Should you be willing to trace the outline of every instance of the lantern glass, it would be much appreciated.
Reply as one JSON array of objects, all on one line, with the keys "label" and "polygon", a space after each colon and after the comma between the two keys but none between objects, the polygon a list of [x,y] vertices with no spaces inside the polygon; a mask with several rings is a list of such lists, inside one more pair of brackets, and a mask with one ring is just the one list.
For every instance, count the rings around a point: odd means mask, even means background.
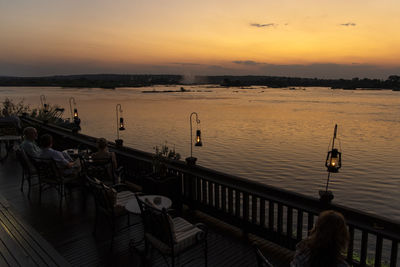
[{"label": "lantern glass", "polygon": [[332,149],[332,151],[329,151],[327,157],[326,167],[327,167],[329,172],[338,172],[338,171],[341,167],[341,161],[340,152],[336,149]]},{"label": "lantern glass", "polygon": [[121,131],[125,130],[124,124],[124,120],[121,116],[119,124],[119,130]]},{"label": "lantern glass", "polygon": [[202,146],[201,133],[200,129],[199,131],[198,129],[196,132],[196,141],[195,146]]},{"label": "lantern glass", "polygon": [[78,117],[78,112],[76,108],[74,108],[74,118]]},{"label": "lantern glass", "polygon": [[334,168],[338,166],[339,159],[336,157],[331,157],[329,164],[328,162],[329,166],[330,167]]}]

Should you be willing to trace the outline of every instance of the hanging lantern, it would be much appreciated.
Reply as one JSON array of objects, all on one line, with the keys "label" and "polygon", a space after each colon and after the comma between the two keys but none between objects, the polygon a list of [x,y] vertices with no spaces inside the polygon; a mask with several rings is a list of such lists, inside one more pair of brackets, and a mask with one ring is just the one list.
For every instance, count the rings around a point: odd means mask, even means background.
[{"label": "hanging lantern", "polygon": [[121,131],[125,130],[124,124],[124,120],[123,117],[120,117],[119,124],[119,130]]},{"label": "hanging lantern", "polygon": [[332,150],[328,152],[325,166],[327,167],[328,172],[332,172],[337,173],[341,167],[341,152],[338,151],[338,149],[334,148]]},{"label": "hanging lantern", "polygon": [[43,105],[44,109],[44,113],[48,113],[49,112],[48,109],[48,104],[44,103]]},{"label": "hanging lantern", "polygon": [[198,129],[196,132],[196,141],[195,146],[202,146],[201,133],[200,129],[199,131]]},{"label": "hanging lantern", "polygon": [[76,118],[78,117],[78,112],[76,108],[74,108],[74,112],[73,117]]}]

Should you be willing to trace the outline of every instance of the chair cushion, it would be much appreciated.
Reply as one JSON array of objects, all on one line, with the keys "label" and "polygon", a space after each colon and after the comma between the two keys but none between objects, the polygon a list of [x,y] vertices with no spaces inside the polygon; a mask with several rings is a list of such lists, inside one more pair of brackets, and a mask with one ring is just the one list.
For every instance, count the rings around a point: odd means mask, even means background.
[{"label": "chair cushion", "polygon": [[125,208],[126,203],[133,198],[135,198],[135,194],[129,191],[121,191],[116,194],[116,201],[114,205],[114,213],[117,215],[121,215],[127,213],[127,211]]},{"label": "chair cushion", "polygon": [[[175,237],[176,241],[174,245],[174,254],[176,255],[178,254],[190,246],[194,245],[205,237],[204,232],[199,228],[180,217],[172,218],[174,229]],[[152,235],[146,232],[145,236],[151,244],[164,254],[172,254],[171,248],[166,244],[162,242]]]},{"label": "chair cushion", "polygon": [[[176,235],[175,230],[175,226],[174,219],[168,214],[167,213],[167,218],[169,223],[170,229],[172,236],[172,241],[175,243],[177,243]],[[178,216],[177,218],[179,218]]]},{"label": "chair cushion", "polygon": [[135,198],[135,194],[133,192],[127,191],[122,191],[117,193],[116,194],[116,201],[115,205],[125,207],[126,203],[133,198]]}]

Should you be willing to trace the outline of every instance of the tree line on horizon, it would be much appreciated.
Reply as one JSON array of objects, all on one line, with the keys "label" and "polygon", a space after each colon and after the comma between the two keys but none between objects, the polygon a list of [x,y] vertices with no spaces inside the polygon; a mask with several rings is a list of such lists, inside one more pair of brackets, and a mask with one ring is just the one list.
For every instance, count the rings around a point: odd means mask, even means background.
[{"label": "tree line on horizon", "polygon": [[[226,76],[196,76],[190,84],[217,84],[226,87],[265,86],[274,88],[293,87],[307,87],[311,86],[320,87],[330,87],[333,89],[341,88],[342,89],[355,89],[359,88],[366,89],[388,89],[400,91],[400,76],[396,75],[389,76],[386,80],[365,78],[341,79],[330,79],[308,78],[291,77],[269,76]],[[58,76],[36,77],[0,77],[0,86],[48,86],[94,88],[104,88],[113,89],[119,87],[139,87],[157,85],[181,85],[188,84],[182,75],[129,75],[107,74],[97,74],[93,75],[72,75]]]}]

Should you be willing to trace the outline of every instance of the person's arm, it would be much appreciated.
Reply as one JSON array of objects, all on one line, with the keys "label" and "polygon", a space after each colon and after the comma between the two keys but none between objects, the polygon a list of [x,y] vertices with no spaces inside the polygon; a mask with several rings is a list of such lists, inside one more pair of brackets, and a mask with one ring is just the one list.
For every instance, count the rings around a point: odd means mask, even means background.
[{"label": "person's arm", "polygon": [[73,162],[71,162],[64,157],[63,153],[59,151],[53,150],[52,153],[52,158],[57,162],[63,166],[67,168],[72,168],[73,164]]}]

